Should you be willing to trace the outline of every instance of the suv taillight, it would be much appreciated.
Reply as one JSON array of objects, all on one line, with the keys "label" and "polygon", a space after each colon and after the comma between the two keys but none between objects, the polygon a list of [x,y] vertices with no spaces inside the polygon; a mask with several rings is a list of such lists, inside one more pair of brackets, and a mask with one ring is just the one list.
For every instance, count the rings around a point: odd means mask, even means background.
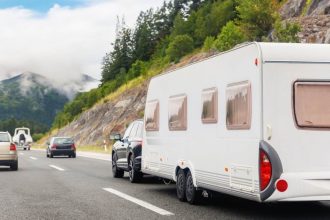
[{"label": "suv taillight", "polygon": [[55,148],[57,147],[54,143],[51,148],[53,149],[57,149]]},{"label": "suv taillight", "polygon": [[259,155],[260,157],[259,171],[260,179],[260,188],[262,192],[265,188],[266,189],[270,182],[272,175],[272,165],[270,160],[268,156],[264,151],[260,149]]},{"label": "suv taillight", "polygon": [[11,143],[10,146],[10,151],[16,151],[16,145],[13,143]]},{"label": "suv taillight", "polygon": [[76,150],[75,144],[72,144],[71,146],[72,150]]}]

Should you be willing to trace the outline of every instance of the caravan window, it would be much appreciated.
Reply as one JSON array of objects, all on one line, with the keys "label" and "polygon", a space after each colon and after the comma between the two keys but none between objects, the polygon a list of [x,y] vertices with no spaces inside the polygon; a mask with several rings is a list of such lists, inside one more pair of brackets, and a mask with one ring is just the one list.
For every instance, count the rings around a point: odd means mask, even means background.
[{"label": "caravan window", "polygon": [[169,119],[168,124],[170,132],[171,131],[182,130],[186,130],[187,128],[187,96],[185,95],[181,95],[177,96],[173,96],[171,98],[170,96],[168,108],[169,106],[169,116],[168,114]]},{"label": "caravan window", "polygon": [[211,89],[206,89],[202,91],[202,113],[201,118],[203,123],[217,123],[218,117],[218,93],[217,88],[209,88]]},{"label": "caravan window", "polygon": [[294,95],[293,93],[294,113],[295,117],[297,126],[301,127],[312,128],[330,128],[330,82],[298,82],[300,81],[294,83]]},{"label": "caravan window", "polygon": [[251,125],[251,85],[249,81],[245,81],[243,82],[235,83],[227,86],[226,95],[227,103],[226,110],[227,108],[226,123],[228,129],[250,129]]},{"label": "caravan window", "polygon": [[159,129],[159,102],[158,100],[154,100],[147,103],[147,106],[145,116],[145,127],[146,131],[158,131]]}]

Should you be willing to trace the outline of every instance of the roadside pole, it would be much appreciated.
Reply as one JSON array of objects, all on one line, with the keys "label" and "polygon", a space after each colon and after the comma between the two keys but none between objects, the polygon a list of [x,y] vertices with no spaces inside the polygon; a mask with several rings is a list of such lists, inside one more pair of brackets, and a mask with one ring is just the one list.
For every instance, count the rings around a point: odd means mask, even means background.
[{"label": "roadside pole", "polygon": [[106,140],[104,140],[104,149],[107,153],[108,150],[107,147]]}]

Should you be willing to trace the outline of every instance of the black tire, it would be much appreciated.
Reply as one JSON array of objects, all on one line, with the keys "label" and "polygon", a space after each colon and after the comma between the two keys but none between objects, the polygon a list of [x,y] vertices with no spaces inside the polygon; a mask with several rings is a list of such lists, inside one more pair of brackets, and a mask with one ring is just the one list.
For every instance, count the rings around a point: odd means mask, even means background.
[{"label": "black tire", "polygon": [[180,201],[185,201],[186,197],[185,198],[186,186],[186,176],[184,170],[181,169],[178,171],[176,185],[177,196]]},{"label": "black tire", "polygon": [[120,170],[117,166],[117,158],[118,158],[116,154],[114,153],[112,157],[112,173],[114,178],[122,178],[124,175],[124,170]]},{"label": "black tire", "polygon": [[192,175],[190,171],[188,171],[186,177],[186,189],[185,193],[187,202],[189,202],[191,204],[196,204],[200,201],[202,193],[202,191],[197,189],[194,185],[193,183],[193,179]]},{"label": "black tire", "polygon": [[72,158],[76,158],[76,153],[74,153],[70,156],[72,156]]},{"label": "black tire", "polygon": [[135,170],[135,166],[134,157],[133,155],[129,158],[128,165],[129,175],[129,179],[131,183],[136,183],[141,181],[142,177],[142,173],[138,171]]},{"label": "black tire", "polygon": [[73,156],[70,154],[69,153],[68,158],[71,158]]},{"label": "black tire", "polygon": [[24,148],[24,152],[26,149],[27,148]]},{"label": "black tire", "polygon": [[50,151],[50,158],[53,158],[54,156]]},{"label": "black tire", "polygon": [[17,171],[18,169],[18,161],[15,161],[14,163],[10,165],[10,169],[14,171]]},{"label": "black tire", "polygon": [[46,153],[46,157],[49,158],[49,155],[47,151]]}]

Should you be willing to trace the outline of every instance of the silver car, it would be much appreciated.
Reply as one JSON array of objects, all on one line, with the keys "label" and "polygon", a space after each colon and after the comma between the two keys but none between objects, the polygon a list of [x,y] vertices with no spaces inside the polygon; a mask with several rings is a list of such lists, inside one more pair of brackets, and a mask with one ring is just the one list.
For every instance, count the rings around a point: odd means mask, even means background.
[{"label": "silver car", "polygon": [[11,135],[7,132],[0,132],[0,166],[10,166],[11,170],[18,170],[18,158],[16,146],[12,141]]}]

